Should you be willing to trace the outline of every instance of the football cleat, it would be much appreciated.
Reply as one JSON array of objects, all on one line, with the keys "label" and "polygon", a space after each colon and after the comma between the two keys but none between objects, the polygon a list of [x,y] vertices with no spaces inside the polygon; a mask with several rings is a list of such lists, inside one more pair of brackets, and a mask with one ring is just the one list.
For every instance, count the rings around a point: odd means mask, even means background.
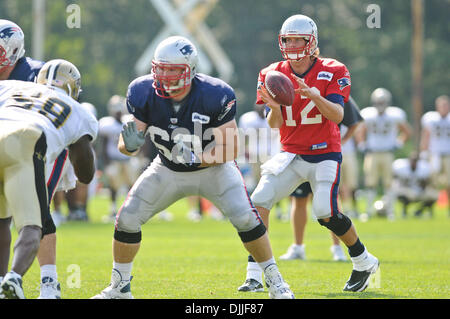
[{"label": "football cleat", "polygon": [[119,271],[113,268],[112,272],[110,285],[100,293],[90,298],[93,299],[134,299],[131,293],[130,284],[132,277],[130,277],[130,280],[122,280],[122,277]]},{"label": "football cleat", "polygon": [[265,276],[266,285],[269,291],[269,297],[272,299],[295,299],[295,297],[289,286],[283,279],[276,265],[272,264],[266,268],[264,272]]},{"label": "football cleat", "polygon": [[21,276],[13,272],[8,272],[3,279],[0,286],[6,299],[25,299],[24,292],[22,286],[22,280]]},{"label": "football cleat", "polygon": [[362,271],[358,271],[354,269],[353,270],[350,277],[344,286],[343,291],[361,292],[365,290],[369,284],[370,279],[371,275],[375,274],[379,267],[379,262],[377,258],[373,256],[369,256],[373,258],[373,262],[367,270]]},{"label": "football cleat", "polygon": [[293,260],[295,259],[306,260],[305,246],[304,245],[300,245],[292,244],[288,249],[288,251],[284,254],[279,257],[280,260]]},{"label": "football cleat", "polygon": [[333,255],[333,260],[336,261],[347,261],[347,258],[341,246],[339,245],[334,245],[330,247],[330,250]]},{"label": "football cleat", "polygon": [[239,287],[238,290],[238,291],[245,292],[263,292],[264,290],[262,283],[261,283],[255,279],[249,278],[245,280],[244,284]]},{"label": "football cleat", "polygon": [[40,294],[38,298],[39,299],[61,299],[61,294],[60,285],[58,281],[50,277],[46,276],[46,277],[42,278],[41,283]]}]

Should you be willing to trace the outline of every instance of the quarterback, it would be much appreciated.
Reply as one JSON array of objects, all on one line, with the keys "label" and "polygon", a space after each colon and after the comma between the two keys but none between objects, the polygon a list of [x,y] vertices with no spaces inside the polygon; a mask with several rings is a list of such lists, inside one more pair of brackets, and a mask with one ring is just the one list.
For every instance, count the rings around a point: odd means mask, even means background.
[{"label": "quarterback", "polygon": [[[314,194],[312,206],[319,223],[335,233],[348,248],[353,265],[353,271],[344,288],[345,291],[362,291],[367,287],[371,274],[375,273],[379,265],[379,260],[369,253],[359,239],[354,226],[349,218],[341,213],[338,209],[337,199],[340,176],[341,154],[341,140],[338,124],[343,120],[344,102],[348,101],[351,83],[350,74],[345,65],[333,59],[319,57],[318,38],[316,23],[307,16],[298,14],[290,17],[283,23],[278,38],[279,45],[284,61],[273,63],[260,71],[258,80],[257,103],[264,103],[268,109],[267,119],[271,128],[279,128],[282,151],[262,166],[262,176],[251,198],[259,212],[267,228],[270,210],[276,202],[292,193],[301,184],[308,181]],[[265,76],[269,70],[277,70],[290,77],[295,89],[295,97],[293,105],[279,105],[270,95],[264,86]],[[259,291],[263,289],[260,270],[254,267],[254,256],[249,256],[246,281],[238,290],[243,291]]]}]

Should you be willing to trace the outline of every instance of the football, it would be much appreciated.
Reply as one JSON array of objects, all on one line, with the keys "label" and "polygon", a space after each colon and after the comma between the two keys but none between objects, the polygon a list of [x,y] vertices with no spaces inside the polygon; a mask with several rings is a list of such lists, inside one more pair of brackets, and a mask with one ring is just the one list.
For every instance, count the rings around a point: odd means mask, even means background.
[{"label": "football", "polygon": [[265,86],[267,90],[274,100],[281,105],[290,106],[292,105],[295,97],[294,88],[293,84],[289,77],[282,73],[274,70],[271,70],[267,72],[265,79]]}]

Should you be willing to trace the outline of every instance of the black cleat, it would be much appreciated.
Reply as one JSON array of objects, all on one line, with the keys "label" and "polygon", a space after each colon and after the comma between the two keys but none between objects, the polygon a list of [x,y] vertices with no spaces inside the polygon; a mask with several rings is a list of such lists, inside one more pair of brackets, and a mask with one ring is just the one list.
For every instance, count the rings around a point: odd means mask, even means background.
[{"label": "black cleat", "polygon": [[351,275],[349,279],[343,289],[343,291],[361,292],[365,290],[369,284],[370,276],[375,273],[376,273],[379,267],[379,262],[377,259],[376,262],[372,267],[365,271],[361,271],[353,270]]},{"label": "black cleat", "polygon": [[262,284],[258,281],[254,279],[246,279],[243,285],[241,285],[238,289],[238,291],[245,292],[260,292],[264,291],[264,288]]}]

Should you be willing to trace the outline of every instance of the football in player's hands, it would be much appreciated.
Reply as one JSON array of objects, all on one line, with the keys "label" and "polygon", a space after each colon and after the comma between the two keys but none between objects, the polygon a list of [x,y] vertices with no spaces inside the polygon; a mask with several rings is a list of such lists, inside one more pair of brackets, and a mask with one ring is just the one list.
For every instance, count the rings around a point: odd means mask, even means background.
[{"label": "football in player's hands", "polygon": [[295,97],[294,87],[292,82],[289,77],[281,72],[273,70],[267,72],[264,85],[267,90],[271,96],[275,101],[281,105],[290,106],[292,105]]}]

